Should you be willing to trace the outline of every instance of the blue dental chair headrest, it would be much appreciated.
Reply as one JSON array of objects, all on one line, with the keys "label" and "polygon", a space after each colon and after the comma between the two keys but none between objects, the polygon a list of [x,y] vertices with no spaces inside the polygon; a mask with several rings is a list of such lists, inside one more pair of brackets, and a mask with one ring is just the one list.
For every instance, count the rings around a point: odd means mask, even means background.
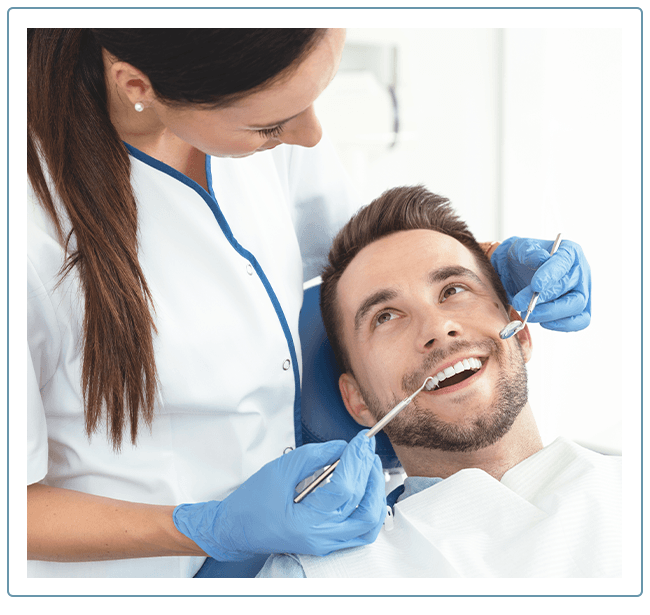
[{"label": "blue dental chair headrest", "polygon": [[[323,326],[320,309],[320,283],[305,290],[299,325],[299,330],[302,349],[302,362],[303,366],[301,404],[301,419],[303,443],[321,442],[338,439],[350,441],[363,427],[354,421],[344,406],[339,390],[338,381],[341,373]],[[401,467],[399,461],[389,440],[383,432],[376,434],[376,451],[380,458],[385,469]]]}]

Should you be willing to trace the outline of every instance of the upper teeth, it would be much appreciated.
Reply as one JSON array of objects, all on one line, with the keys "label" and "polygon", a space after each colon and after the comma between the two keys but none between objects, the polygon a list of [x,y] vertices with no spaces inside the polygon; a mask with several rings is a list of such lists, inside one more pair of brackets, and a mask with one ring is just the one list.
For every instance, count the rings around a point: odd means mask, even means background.
[{"label": "upper teeth", "polygon": [[431,390],[437,387],[440,382],[454,375],[469,369],[473,370],[477,370],[482,367],[482,363],[480,359],[474,358],[468,358],[461,361],[452,366],[446,368],[435,375],[426,385],[426,390]]}]

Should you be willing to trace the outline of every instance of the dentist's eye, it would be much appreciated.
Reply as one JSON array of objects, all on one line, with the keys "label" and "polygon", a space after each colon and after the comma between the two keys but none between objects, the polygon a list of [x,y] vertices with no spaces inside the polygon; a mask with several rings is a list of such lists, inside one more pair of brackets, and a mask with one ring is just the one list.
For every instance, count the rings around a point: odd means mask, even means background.
[{"label": "dentist's eye", "polygon": [[388,311],[384,311],[379,314],[375,319],[374,326],[376,327],[397,317],[397,315],[392,312]]},{"label": "dentist's eye", "polygon": [[440,301],[443,302],[447,299],[452,296],[463,292],[467,290],[467,288],[461,285],[457,284],[451,284],[443,289],[441,294]]},{"label": "dentist's eye", "polygon": [[284,125],[279,125],[273,128],[263,129],[257,130],[258,134],[266,138],[274,138],[279,136],[282,132],[284,128]]}]

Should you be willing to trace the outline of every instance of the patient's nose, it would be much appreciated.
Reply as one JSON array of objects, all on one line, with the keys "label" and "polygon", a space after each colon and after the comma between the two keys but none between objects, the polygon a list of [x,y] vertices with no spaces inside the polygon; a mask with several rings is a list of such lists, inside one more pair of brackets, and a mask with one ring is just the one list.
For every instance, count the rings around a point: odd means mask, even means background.
[{"label": "patient's nose", "polygon": [[442,346],[453,339],[462,335],[462,328],[459,322],[453,317],[436,312],[427,316],[424,321],[416,343],[420,352],[426,352],[438,346]]}]

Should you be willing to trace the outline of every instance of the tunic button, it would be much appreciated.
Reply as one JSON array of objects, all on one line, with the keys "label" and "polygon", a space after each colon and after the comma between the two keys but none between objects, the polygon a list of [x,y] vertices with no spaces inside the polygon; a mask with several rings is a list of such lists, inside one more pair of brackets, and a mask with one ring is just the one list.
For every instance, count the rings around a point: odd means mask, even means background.
[{"label": "tunic button", "polygon": [[289,446],[285,448],[283,452],[283,455],[288,453],[289,452],[293,451],[295,449],[291,446]]},{"label": "tunic button", "polygon": [[292,362],[288,359],[286,360],[285,360],[283,364],[283,368],[285,371],[289,370],[291,363]]},{"label": "tunic button", "polygon": [[254,268],[253,268],[252,264],[248,263],[246,267],[247,273],[252,276],[254,272]]}]

